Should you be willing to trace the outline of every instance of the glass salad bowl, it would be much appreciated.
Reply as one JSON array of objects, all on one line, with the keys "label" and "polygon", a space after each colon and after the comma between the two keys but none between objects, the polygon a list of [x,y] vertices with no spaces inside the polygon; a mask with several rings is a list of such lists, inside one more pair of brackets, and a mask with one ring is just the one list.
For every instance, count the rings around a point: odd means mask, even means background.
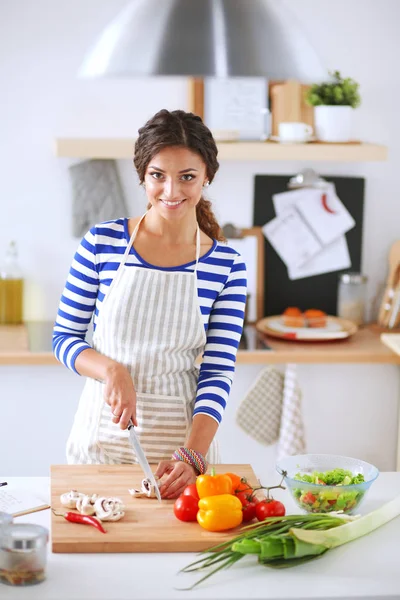
[{"label": "glass salad bowl", "polygon": [[307,512],[323,513],[335,511],[341,511],[345,513],[351,513],[357,509],[371,485],[379,475],[379,470],[373,465],[358,459],[338,455],[324,454],[305,454],[286,457],[277,462],[276,467],[277,471],[284,476],[284,483],[299,507]]}]

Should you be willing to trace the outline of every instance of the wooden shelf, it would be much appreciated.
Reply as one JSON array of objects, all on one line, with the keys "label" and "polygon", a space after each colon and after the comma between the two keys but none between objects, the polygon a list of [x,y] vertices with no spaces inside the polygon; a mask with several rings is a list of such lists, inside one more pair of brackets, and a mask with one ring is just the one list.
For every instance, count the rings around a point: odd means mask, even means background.
[{"label": "wooden shelf", "polygon": [[[254,326],[248,325],[245,330],[237,356],[237,364],[282,364],[290,362],[301,364],[365,363],[372,364],[387,364],[400,365],[400,356],[393,352],[380,341],[380,332],[371,327],[362,329],[349,339],[331,342],[323,342],[305,343],[284,341],[264,336],[256,331]],[[0,365],[60,365],[53,355],[51,348],[51,335],[53,322],[30,322],[25,325],[13,326],[0,326]]]},{"label": "wooden shelf", "polygon": [[[282,144],[266,141],[268,142],[218,142],[219,160],[253,161],[258,160],[296,160],[352,162],[383,161],[387,160],[387,148],[381,145],[362,143],[334,144],[322,143],[292,144]],[[55,152],[58,157],[103,159],[129,159],[133,158],[134,140],[119,138],[57,138],[55,142]]]}]

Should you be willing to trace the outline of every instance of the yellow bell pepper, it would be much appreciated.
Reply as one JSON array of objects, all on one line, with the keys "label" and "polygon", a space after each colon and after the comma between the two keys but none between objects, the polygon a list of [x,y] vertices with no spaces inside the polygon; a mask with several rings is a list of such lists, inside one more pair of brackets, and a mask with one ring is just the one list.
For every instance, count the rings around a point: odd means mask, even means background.
[{"label": "yellow bell pepper", "polygon": [[222,531],[234,528],[240,524],[243,518],[242,503],[237,497],[231,494],[221,494],[200,499],[198,504],[199,510],[197,514],[197,521],[203,528],[209,531]]},{"label": "yellow bell pepper", "polygon": [[227,474],[217,475],[215,473],[215,469],[212,468],[211,475],[199,475],[196,480],[196,488],[200,499],[206,497],[224,494],[232,494],[232,480]]}]

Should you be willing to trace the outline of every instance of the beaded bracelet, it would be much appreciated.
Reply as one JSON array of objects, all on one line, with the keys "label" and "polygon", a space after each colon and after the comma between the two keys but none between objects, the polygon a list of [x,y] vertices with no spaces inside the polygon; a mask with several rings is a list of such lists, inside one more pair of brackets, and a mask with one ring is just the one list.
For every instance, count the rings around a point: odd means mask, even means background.
[{"label": "beaded bracelet", "polygon": [[172,458],[175,460],[179,460],[184,462],[192,466],[199,474],[203,474],[207,471],[208,465],[207,461],[201,453],[189,448],[184,447],[180,447],[173,453]]}]

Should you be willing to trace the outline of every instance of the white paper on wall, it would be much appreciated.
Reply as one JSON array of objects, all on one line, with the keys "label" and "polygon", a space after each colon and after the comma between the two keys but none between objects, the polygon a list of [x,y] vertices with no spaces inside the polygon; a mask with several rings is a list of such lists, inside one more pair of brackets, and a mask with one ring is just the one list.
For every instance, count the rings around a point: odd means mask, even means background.
[{"label": "white paper on wall", "polygon": [[355,226],[355,221],[337,195],[333,185],[323,189],[306,189],[300,190],[304,193],[296,200],[296,207],[313,230],[315,234],[323,245],[328,245]]},{"label": "white paper on wall", "polygon": [[[349,268],[351,267],[351,261],[347,243],[345,236],[341,235],[334,241],[323,247],[321,251],[306,263],[298,267],[292,267],[288,268],[289,279],[294,280]],[[303,189],[289,191],[273,195],[273,200],[274,208],[277,215],[290,208],[297,205],[297,201],[305,197],[304,192],[312,192],[316,191],[320,194],[320,190],[315,190],[311,188],[305,188]],[[328,184],[328,188],[335,194],[335,189],[333,184]],[[313,197],[313,192],[310,197]]]},{"label": "white paper on wall", "polygon": [[311,230],[304,221],[301,216],[295,208],[289,208],[263,226],[262,231],[288,268],[298,268],[309,260],[322,250],[322,246]]}]

